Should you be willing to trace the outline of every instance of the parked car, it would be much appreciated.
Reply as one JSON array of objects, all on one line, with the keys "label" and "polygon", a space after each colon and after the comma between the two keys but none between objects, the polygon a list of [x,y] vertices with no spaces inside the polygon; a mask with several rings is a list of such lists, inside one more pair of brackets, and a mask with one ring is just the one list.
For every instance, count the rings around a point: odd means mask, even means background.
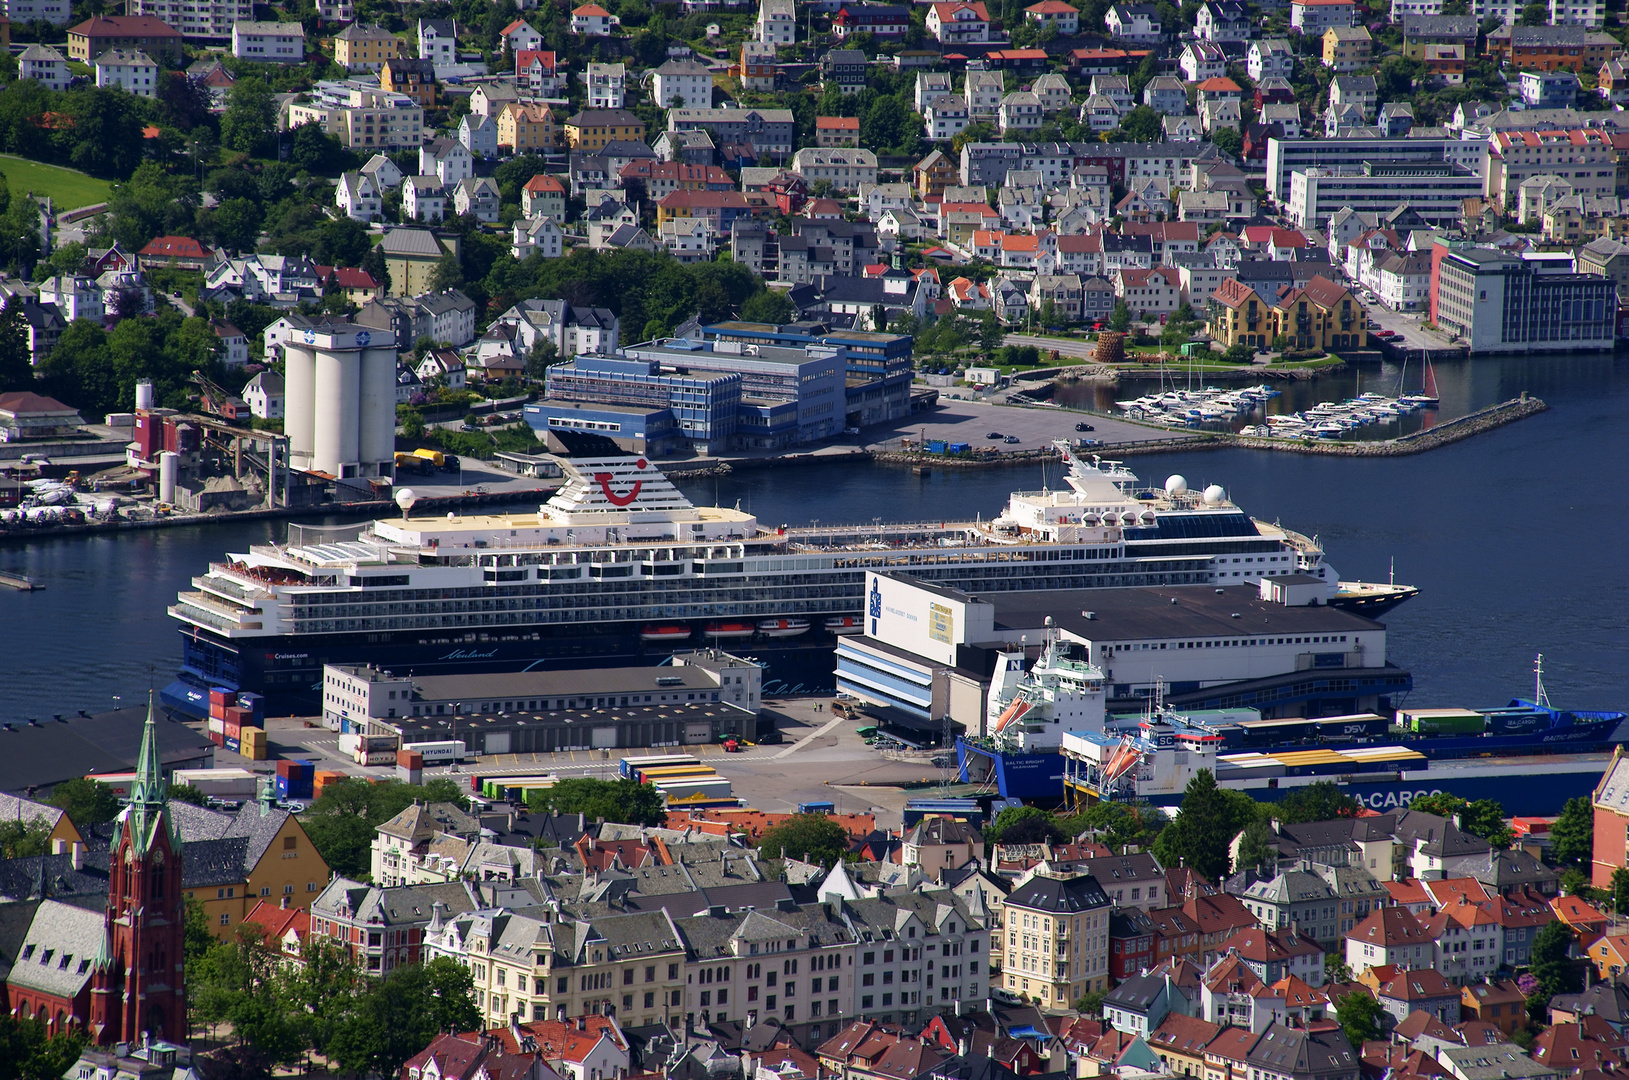
[{"label": "parked car", "polygon": [[987,432],[986,437],[989,440],[1000,440],[1004,438],[1003,434],[997,431]]},{"label": "parked car", "polygon": [[1018,444],[1022,441],[1018,437],[1009,435],[1004,438],[1004,443],[1009,444]]},{"label": "parked car", "polygon": [[1080,432],[1091,432],[1095,430],[1094,426],[1088,423],[1080,422],[1075,425],[1075,431]]}]

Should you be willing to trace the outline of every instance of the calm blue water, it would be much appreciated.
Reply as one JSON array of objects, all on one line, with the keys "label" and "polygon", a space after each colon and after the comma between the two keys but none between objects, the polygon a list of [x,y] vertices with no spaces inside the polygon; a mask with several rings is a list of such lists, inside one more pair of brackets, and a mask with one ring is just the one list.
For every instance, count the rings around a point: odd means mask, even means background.
[{"label": "calm blue water", "polygon": [[[1235,450],[1137,457],[1128,464],[1154,483],[1180,471],[1194,487],[1220,482],[1247,512],[1321,538],[1331,562],[1346,579],[1384,580],[1394,559],[1397,580],[1418,585],[1422,594],[1389,614],[1391,659],[1416,675],[1415,705],[1489,705],[1530,690],[1533,653],[1544,652],[1548,687],[1557,706],[1625,708],[1629,693],[1629,360],[1556,357],[1437,365],[1444,418],[1531,391],[1554,406],[1551,412],[1444,449],[1409,458],[1354,460]],[[104,707],[168,683],[178,654],[175,627],[164,610],[210,560],[283,534],[282,524],[263,522],[41,541],[26,545],[0,544],[0,567],[41,579],[46,591],[21,595],[0,589],[0,623],[8,632],[0,663],[0,720]],[[685,487],[696,502],[742,503],[766,524],[947,518],[999,512],[1010,489],[1040,487],[1040,469],[945,470],[923,479],[901,469],[835,465],[756,472]],[[1350,396],[1351,382],[1295,392],[1326,397]]]}]

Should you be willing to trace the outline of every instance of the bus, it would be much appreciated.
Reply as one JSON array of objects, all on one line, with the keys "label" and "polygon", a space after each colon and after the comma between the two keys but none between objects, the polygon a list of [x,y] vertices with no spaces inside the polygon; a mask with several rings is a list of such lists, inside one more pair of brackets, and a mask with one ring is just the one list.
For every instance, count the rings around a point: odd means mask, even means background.
[{"label": "bus", "polygon": [[629,779],[637,779],[639,770],[650,768],[659,768],[665,766],[699,765],[699,759],[692,755],[676,754],[672,755],[651,755],[635,757],[625,757],[619,761],[619,776]]}]

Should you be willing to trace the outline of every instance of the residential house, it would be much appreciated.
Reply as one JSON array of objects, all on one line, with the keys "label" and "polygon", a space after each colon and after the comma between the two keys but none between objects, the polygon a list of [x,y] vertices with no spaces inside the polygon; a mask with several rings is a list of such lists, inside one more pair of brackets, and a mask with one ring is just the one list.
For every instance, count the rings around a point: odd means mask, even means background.
[{"label": "residential house", "polygon": [[1159,44],[1165,39],[1165,33],[1158,12],[1153,4],[1136,3],[1112,5],[1105,19],[1105,24],[1113,37],[1138,44]]},{"label": "residential house", "polygon": [[421,19],[417,21],[418,58],[429,61],[433,66],[450,66],[457,63],[457,23],[450,19]]},{"label": "residential house", "polygon": [[1087,993],[1107,988],[1108,918],[1111,902],[1095,879],[1088,875],[1063,880],[1036,876],[1016,887],[1003,903],[1006,938],[1003,964],[1008,992],[1027,994],[1044,1008],[1066,1007]]},{"label": "residential house", "polygon": [[1324,66],[1338,73],[1347,73],[1373,68],[1373,40],[1367,28],[1360,26],[1334,25],[1325,30],[1322,39],[1322,62]]},{"label": "residential house", "polygon": [[472,158],[487,159],[495,157],[498,152],[498,138],[497,125],[489,118],[471,113],[460,119],[456,138],[470,153]]},{"label": "residential house", "polygon": [[1247,5],[1241,0],[1207,0],[1200,8],[1196,16],[1195,31],[1200,39],[1215,43],[1239,43],[1250,42],[1252,35],[1252,24]]},{"label": "residential house", "polygon": [[[611,142],[627,140],[643,142],[646,136],[645,125],[637,116],[625,109],[586,109],[566,119],[564,130],[567,144],[571,149],[588,151],[602,149]],[[674,115],[670,113],[670,126]]]},{"label": "residential house", "polygon": [[439,222],[445,219],[447,202],[446,189],[437,176],[417,176],[409,178],[404,182],[402,196],[402,213],[407,220],[418,222]]},{"label": "residential house", "polygon": [[603,63],[589,62],[584,77],[587,88],[587,108],[612,110],[625,108],[626,69],[623,63]]},{"label": "residential house", "polygon": [[838,117],[816,116],[816,145],[822,147],[842,147],[857,148],[859,144],[859,117]]},{"label": "residential house", "polygon": [[479,221],[493,223],[497,222],[500,200],[497,184],[490,177],[464,179],[456,186],[453,193],[454,205],[459,216],[472,215]]},{"label": "residential house", "polygon": [[1289,78],[1293,75],[1296,61],[1294,53],[1286,39],[1268,38],[1251,41],[1246,60],[1246,73],[1257,84],[1268,78]]},{"label": "residential house", "polygon": [[159,66],[142,52],[112,49],[100,54],[94,65],[96,85],[103,88],[119,87],[134,95],[150,98],[155,96]]},{"label": "residential house", "polygon": [[232,55],[239,59],[276,63],[303,63],[305,56],[305,36],[303,24],[296,22],[254,22],[241,20],[234,23],[232,31]]},{"label": "residential house", "polygon": [[1173,76],[1154,76],[1145,87],[1143,95],[1143,103],[1167,116],[1181,116],[1187,113],[1189,103],[1186,90],[1181,80]]},{"label": "residential house", "polygon": [[573,9],[571,16],[571,32],[579,36],[588,37],[609,37],[620,24],[620,19],[597,4],[589,3]]},{"label": "residential house", "polygon": [[556,52],[548,50],[524,50],[514,54],[516,81],[517,87],[534,95],[543,96],[556,95],[563,92],[567,78],[560,68],[559,58]]},{"label": "residential house", "polygon": [[549,107],[542,105],[527,105],[509,102],[498,114],[496,126],[496,140],[499,147],[505,147],[517,154],[558,149],[560,141],[560,130]]},{"label": "residential house", "polygon": [[18,79],[31,80],[50,90],[61,91],[66,89],[68,74],[64,57],[53,46],[37,44],[29,44],[17,57],[19,66]]},{"label": "residential house", "polygon": [[544,37],[524,19],[517,19],[504,28],[499,34],[506,51],[513,55],[520,52],[540,49],[544,43]]},{"label": "residential house", "polygon": [[419,150],[419,175],[435,175],[444,187],[450,188],[474,175],[473,159],[468,149],[456,140],[442,137],[423,144]]},{"label": "residential house", "polygon": [[285,397],[283,375],[273,370],[267,370],[256,374],[242,390],[241,395],[250,408],[251,415],[261,419],[280,419],[284,417]]},{"label": "residential house", "polygon": [[522,188],[521,197],[523,216],[529,218],[541,216],[552,217],[558,221],[565,220],[566,194],[564,186],[557,177],[541,173],[533,176]]},{"label": "residential house", "polygon": [[647,74],[650,81],[653,101],[662,108],[688,107],[711,108],[713,91],[712,73],[705,65],[690,58],[671,58]]},{"label": "residential house", "polygon": [[352,72],[363,71],[378,72],[387,60],[403,56],[402,41],[379,26],[354,23],[342,29],[334,39],[334,61]]},{"label": "residential house", "polygon": [[336,188],[336,205],[351,219],[363,222],[373,221],[382,215],[382,198],[371,177],[359,172],[343,173]]},{"label": "residential house", "polygon": [[990,40],[990,17],[982,0],[950,0],[931,4],[926,19],[926,28],[928,33],[943,45],[955,45],[965,43],[984,43]]},{"label": "residential house", "polygon": [[1072,36],[1077,32],[1079,23],[1079,10],[1063,0],[1042,0],[1025,8],[1025,19],[1044,28],[1053,28],[1059,36]]},{"label": "residential house", "polygon": [[867,86],[867,60],[863,51],[855,49],[831,49],[823,55],[820,62],[821,85],[823,89],[835,87],[844,94],[855,94]]},{"label": "residential house", "polygon": [[559,258],[564,252],[564,232],[555,217],[547,215],[536,215],[515,221],[511,226],[513,236],[511,253],[518,260],[524,260],[534,254],[549,258]]},{"label": "residential house", "polygon": [[[67,29],[68,59],[90,64],[99,56],[112,49],[143,52],[150,57],[166,57],[178,60],[182,57],[183,33],[153,16],[97,15]],[[15,21],[16,13],[14,9],[11,15]]]},{"label": "residential house", "polygon": [[1183,49],[1178,61],[1178,67],[1187,81],[1197,83],[1205,80],[1224,76],[1227,68],[1227,57],[1221,46],[1211,41],[1200,39],[1188,43]]},{"label": "residential house", "polygon": [[1359,24],[1361,16],[1356,0],[1291,0],[1290,26],[1305,35],[1321,36],[1331,26],[1355,26]]},{"label": "residential house", "polygon": [[760,42],[773,46],[792,44],[796,41],[798,22],[793,0],[760,0],[758,19],[756,25],[756,36]]}]

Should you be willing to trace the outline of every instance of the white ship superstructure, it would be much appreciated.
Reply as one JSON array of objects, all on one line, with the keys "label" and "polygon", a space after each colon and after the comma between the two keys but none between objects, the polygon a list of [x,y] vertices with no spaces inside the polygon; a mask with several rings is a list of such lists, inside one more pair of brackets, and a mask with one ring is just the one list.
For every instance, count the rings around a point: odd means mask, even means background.
[{"label": "white ship superstructure", "polygon": [[[320,658],[417,664],[420,671],[463,662],[599,655],[614,637],[637,653],[640,640],[673,643],[684,637],[759,627],[817,628],[802,642],[832,634],[861,613],[866,570],[893,570],[972,593],[1240,583],[1311,574],[1336,598],[1338,578],[1314,540],[1249,517],[1216,486],[1194,495],[1180,476],[1154,491],[1137,490],[1137,477],[1115,461],[1081,460],[1063,445],[1068,490],[1017,492],[994,520],[767,529],[740,509],[694,506],[651,462],[596,436],[571,435],[562,488],[536,511],[435,516],[405,514],[341,531],[291,528],[292,543],[260,545],[209,567],[169,610],[186,628],[183,680],[198,685],[301,684]],[[288,673],[264,678],[257,674],[282,665]]]},{"label": "white ship superstructure", "polygon": [[1058,749],[1066,732],[1104,730],[1106,701],[1103,670],[1087,661],[1084,646],[1065,642],[1051,629],[1040,656],[1027,673],[1023,668],[1024,652],[1001,653],[987,696],[985,735],[996,745],[1020,751]]}]

